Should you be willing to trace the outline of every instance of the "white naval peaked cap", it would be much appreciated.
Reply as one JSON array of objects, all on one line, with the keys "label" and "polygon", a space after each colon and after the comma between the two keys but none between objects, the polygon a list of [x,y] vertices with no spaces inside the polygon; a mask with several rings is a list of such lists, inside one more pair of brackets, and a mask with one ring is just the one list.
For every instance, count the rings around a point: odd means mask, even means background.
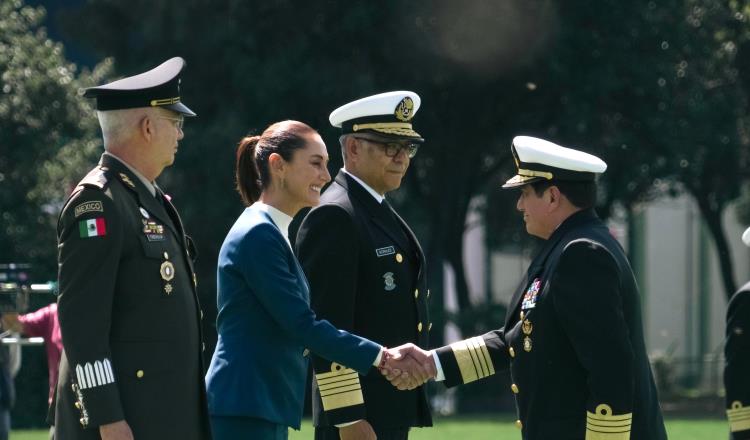
[{"label": "white naval peaked cap", "polygon": [[508,180],[502,188],[514,188],[541,180],[576,181],[594,181],[597,174],[603,173],[607,167],[606,163],[596,156],[577,150],[563,147],[548,141],[538,138],[526,136],[518,136],[513,139],[511,149],[517,169],[517,175]]},{"label": "white naval peaked cap", "polygon": [[750,247],[750,227],[748,227],[744,232],[742,235],[742,240],[745,245]]},{"label": "white naval peaked cap", "polygon": [[412,119],[419,109],[421,104],[421,99],[416,93],[409,91],[392,91],[362,98],[344,105],[334,110],[329,117],[331,125],[342,129],[342,134],[362,133],[367,132],[390,138],[407,139],[417,142],[424,142],[423,137],[412,128]]}]

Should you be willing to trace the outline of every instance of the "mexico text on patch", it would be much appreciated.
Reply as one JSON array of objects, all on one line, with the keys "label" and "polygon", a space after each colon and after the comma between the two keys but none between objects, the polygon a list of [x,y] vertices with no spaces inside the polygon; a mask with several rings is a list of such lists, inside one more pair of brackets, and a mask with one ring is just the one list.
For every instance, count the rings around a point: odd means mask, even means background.
[{"label": "mexico text on patch", "polygon": [[85,213],[92,212],[103,212],[103,206],[101,201],[89,201],[80,204],[75,207],[74,210],[75,217],[79,217],[81,215]]}]

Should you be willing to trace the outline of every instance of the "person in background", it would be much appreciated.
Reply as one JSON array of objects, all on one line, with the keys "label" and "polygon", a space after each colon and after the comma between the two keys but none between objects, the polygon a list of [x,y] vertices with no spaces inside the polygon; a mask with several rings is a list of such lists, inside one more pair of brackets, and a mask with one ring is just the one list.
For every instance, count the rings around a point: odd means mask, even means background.
[{"label": "person in background", "polygon": [[6,345],[1,343],[0,348],[0,440],[8,440],[11,427],[11,418],[10,414],[15,402],[15,390],[14,379],[20,368],[21,358],[20,346],[16,344]]},{"label": "person in background", "polygon": [[[33,312],[20,315],[16,313],[3,313],[2,318],[3,328],[28,337],[40,337],[44,339],[47,360],[49,388],[48,397],[48,405],[52,404],[56,384],[58,379],[59,363],[63,348],[57,314],[57,303],[52,303]],[[50,427],[50,440],[54,440],[54,427]]]},{"label": "person in background", "polygon": [[58,371],[59,363],[63,347],[57,315],[57,303],[52,303],[33,312],[20,315],[16,313],[3,313],[2,318],[3,328],[28,337],[42,337],[45,342],[45,348],[48,366],[49,388],[48,403],[51,404],[58,378]]}]

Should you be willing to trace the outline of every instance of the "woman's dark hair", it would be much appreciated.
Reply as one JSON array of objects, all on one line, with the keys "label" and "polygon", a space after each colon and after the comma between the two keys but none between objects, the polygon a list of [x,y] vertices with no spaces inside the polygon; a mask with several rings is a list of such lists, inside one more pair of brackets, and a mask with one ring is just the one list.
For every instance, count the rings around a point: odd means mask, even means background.
[{"label": "woman's dark hair", "polygon": [[597,187],[595,181],[574,182],[576,181],[558,181],[541,180],[531,184],[537,196],[541,196],[550,186],[557,186],[560,192],[565,195],[572,204],[578,208],[587,209],[595,205],[597,197]]},{"label": "woman's dark hair", "polygon": [[246,136],[239,143],[237,148],[235,173],[236,179],[236,187],[247,207],[259,199],[262,192],[270,183],[271,179],[268,158],[273,153],[277,153],[286,161],[291,161],[294,151],[305,147],[306,143],[305,136],[318,132],[306,124],[298,121],[288,120],[275,123],[266,128],[260,136]]}]

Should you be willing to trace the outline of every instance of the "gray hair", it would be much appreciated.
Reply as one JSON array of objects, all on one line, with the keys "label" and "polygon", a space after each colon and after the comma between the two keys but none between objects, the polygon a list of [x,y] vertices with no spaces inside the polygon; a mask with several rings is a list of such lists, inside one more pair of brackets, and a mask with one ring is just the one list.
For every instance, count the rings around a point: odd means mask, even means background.
[{"label": "gray hair", "polygon": [[97,115],[102,132],[105,150],[111,146],[115,146],[127,141],[137,127],[140,118],[145,115],[148,109],[138,108],[130,109],[103,111],[97,111]]},{"label": "gray hair", "polygon": [[341,148],[341,150],[342,160],[346,160],[346,143],[347,139],[352,135],[350,134],[344,134],[339,137],[339,141]]}]

